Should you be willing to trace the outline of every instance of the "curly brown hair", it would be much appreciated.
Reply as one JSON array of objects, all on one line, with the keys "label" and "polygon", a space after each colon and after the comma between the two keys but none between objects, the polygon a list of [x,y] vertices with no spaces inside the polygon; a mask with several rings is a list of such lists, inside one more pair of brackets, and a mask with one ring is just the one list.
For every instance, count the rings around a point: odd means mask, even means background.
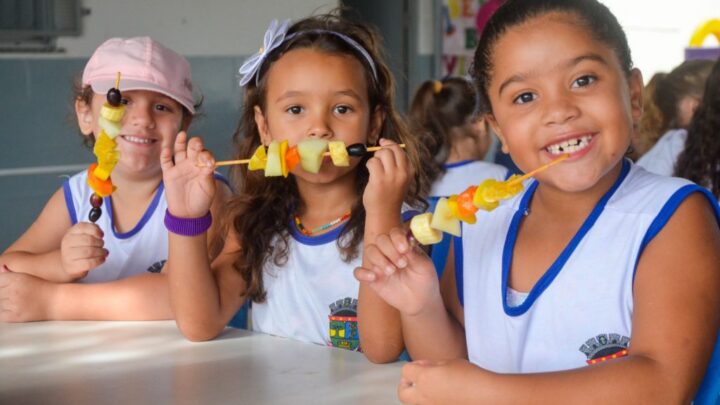
[{"label": "curly brown hair", "polygon": [[[288,36],[294,33],[305,32],[286,40],[269,54],[261,67],[259,83],[252,81],[246,86],[243,103],[243,110],[238,127],[233,137],[238,158],[250,156],[261,143],[260,135],[254,117],[254,106],[259,106],[265,112],[265,96],[267,85],[267,71],[270,65],[291,50],[303,48],[315,49],[328,54],[351,55],[362,64],[368,86],[368,96],[370,111],[381,110],[385,116],[379,137],[406,144],[406,151],[410,166],[416,169],[405,201],[414,206],[426,206],[421,196],[425,196],[430,185],[420,163],[428,153],[409,133],[404,122],[395,109],[395,84],[391,73],[381,55],[381,45],[377,34],[369,27],[361,23],[347,20],[339,15],[339,10],[332,13],[308,17],[293,24],[288,31]],[[248,171],[246,165],[234,167],[230,174],[240,194],[229,203],[226,227],[232,227],[237,237],[241,252],[233,265],[247,284],[246,295],[255,302],[263,302],[267,296],[263,283],[263,268],[270,259],[277,267],[286,263],[289,251],[290,224],[295,210],[302,208],[304,204],[292,175],[288,178],[265,178],[262,172]],[[355,175],[356,197],[349,220],[336,241],[343,259],[347,262],[357,257],[364,233],[365,213],[361,197],[370,177],[365,164],[370,157],[365,156],[357,167]],[[371,68],[363,56],[354,48],[338,36],[317,30],[330,31],[341,33],[353,39],[368,52],[375,64],[377,79],[373,76]]]},{"label": "curly brown hair", "polygon": [[708,188],[716,198],[720,199],[720,59],[715,61],[711,72],[707,79],[702,100],[695,112],[689,126],[684,150],[679,157],[674,170],[674,176],[686,178]]}]

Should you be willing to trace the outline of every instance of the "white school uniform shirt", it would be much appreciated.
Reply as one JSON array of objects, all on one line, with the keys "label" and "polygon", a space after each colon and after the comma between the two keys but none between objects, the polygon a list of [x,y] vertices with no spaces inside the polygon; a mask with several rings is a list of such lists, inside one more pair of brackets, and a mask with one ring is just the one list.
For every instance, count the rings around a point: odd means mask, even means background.
[{"label": "white school uniform shirt", "polygon": [[[490,213],[479,213],[476,225],[464,225],[457,282],[464,309],[466,338],[470,362],[492,371],[502,373],[530,373],[573,369],[625,354],[624,350],[631,344],[633,305],[633,280],[637,262],[644,248],[663,227],[683,200],[691,193],[700,192],[715,206],[717,219],[720,223],[720,210],[708,191],[686,180],[655,175],[625,160],[619,179],[600,201],[554,264],[543,275],[525,298],[508,291],[508,275],[519,224],[525,213],[537,185],[535,181],[524,191]],[[507,300],[521,301],[512,307]]]},{"label": "white school uniform shirt", "polygon": [[[113,220],[111,197],[105,197],[101,206],[102,214],[96,223],[104,233],[104,246],[109,252],[107,259],[102,265],[88,272],[87,276],[77,281],[84,283],[93,283],[113,281],[148,272],[159,272],[168,257],[168,232],[164,225],[164,215],[167,207],[163,183],[161,182],[148,208],[136,226],[127,232],[121,233],[116,231]],[[93,192],[87,183],[87,170],[70,177],[63,185],[66,205],[73,225],[79,222],[89,222],[88,217],[91,207],[89,200]]]},{"label": "white school uniform shirt", "polygon": [[[253,330],[277,336],[286,337],[301,341],[359,351],[359,337],[357,325],[357,303],[359,283],[352,274],[355,268],[362,265],[362,242],[358,247],[358,257],[346,263],[342,259],[336,242],[345,224],[327,233],[316,236],[307,236],[301,233],[293,223],[290,227],[288,262],[281,266],[276,266],[271,259],[266,263],[263,274],[263,281],[267,294],[265,302],[259,303],[253,302],[251,314]],[[418,212],[408,209],[402,216],[404,222]]]},{"label": "white school uniform shirt", "polygon": [[673,175],[675,166],[680,153],[684,150],[688,132],[684,129],[674,129],[665,133],[651,149],[638,159],[637,164],[648,171],[662,175],[669,176]]}]

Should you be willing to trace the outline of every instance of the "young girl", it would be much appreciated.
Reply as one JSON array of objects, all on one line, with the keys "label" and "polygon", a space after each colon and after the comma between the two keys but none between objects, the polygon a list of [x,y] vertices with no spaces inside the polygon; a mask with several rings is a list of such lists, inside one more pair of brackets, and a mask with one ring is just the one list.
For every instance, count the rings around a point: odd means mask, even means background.
[{"label": "young girl", "polygon": [[[241,123],[234,139],[239,142],[238,157],[249,157],[259,145],[267,145],[274,140],[288,140],[291,146],[313,138],[385,146],[382,150],[361,159],[353,158],[348,167],[336,167],[326,159],[317,175],[297,167],[288,178],[265,178],[262,172],[249,172],[245,166],[240,167],[239,196],[229,205],[229,228],[222,254],[209,263],[205,227],[209,221],[207,213],[214,194],[212,176],[213,157],[196,138],[186,147],[176,143],[174,163],[169,148],[162,155],[171,229],[169,255],[170,296],[179,329],[189,340],[214,339],[246,300],[252,300],[252,324],[254,330],[309,342],[358,350],[357,305],[366,299],[351,271],[360,264],[361,245],[373,242],[375,235],[400,225],[402,202],[418,203],[419,182],[408,187],[409,165],[419,161],[410,137],[394,109],[394,85],[390,72],[380,57],[378,39],[369,28],[330,14],[303,19],[287,29],[287,22],[279,26],[274,22],[265,35],[265,47],[241,67],[241,84],[247,84]],[[194,224],[202,224],[192,231],[184,229]],[[394,143],[406,143],[405,152]]]},{"label": "young girl", "polygon": [[683,150],[677,158],[677,162],[674,166],[673,176],[686,178],[709,189],[712,194],[720,201],[720,138],[717,134],[720,134],[720,58],[715,63],[706,85],[703,97],[689,125]]},{"label": "young girl", "polygon": [[655,145],[660,145],[661,150],[669,148],[682,148],[683,140],[678,134],[684,133],[690,125],[690,121],[702,98],[708,76],[714,62],[710,60],[689,60],[682,63],[670,72],[653,78],[646,88],[650,87],[650,95],[645,98],[646,102],[643,106],[643,114],[637,136],[633,140],[633,149],[637,148],[637,164],[652,172],[669,176],[672,172],[672,166],[668,169],[662,156],[657,155],[658,150],[652,151]]},{"label": "young girl", "polygon": [[[461,193],[468,187],[468,179],[475,179],[479,182],[488,178],[504,181],[508,176],[508,171],[504,166],[482,161],[491,143],[490,132],[483,117],[477,115],[478,107],[478,99],[476,89],[468,80],[458,77],[449,77],[441,81],[431,80],[424,82],[417,90],[412,101],[409,116],[410,130],[435,158],[423,164],[433,184],[430,193],[430,211],[434,209],[439,198]],[[452,237],[445,234],[443,240],[432,247],[431,256],[439,273],[443,271]]]},{"label": "young girl", "polygon": [[[687,403],[693,397],[710,359],[720,322],[720,229],[720,215],[709,192],[685,180],[653,175],[623,159],[642,109],[642,78],[633,66],[624,33],[609,9],[594,0],[508,0],[492,17],[476,50],[473,75],[485,104],[487,117],[518,166],[526,172],[567,154],[570,158],[542,173],[524,191],[491,212],[479,213],[476,225],[464,226],[461,268],[448,269],[439,283],[428,259],[411,246],[401,230],[378,236],[376,244],[365,248],[369,265],[355,272],[401,313],[402,332],[411,357],[425,360],[405,366],[399,389],[400,400],[410,403],[584,403],[588,402]],[[383,342],[364,342],[367,347]]]},{"label": "young girl", "polygon": [[0,275],[1,319],[11,321],[54,319],[167,319],[172,317],[165,277],[159,274],[167,258],[167,232],[162,222],[166,205],[159,156],[162,147],[185,142],[185,132],[195,111],[189,62],[180,55],[147,37],[129,38],[113,38],[100,45],[89,60],[74,94],[74,104],[78,125],[87,145],[92,146],[100,129],[99,120],[108,89],[115,86],[117,71],[121,74],[119,85],[125,110],[119,135],[115,138],[120,157],[111,175],[116,190],[102,203],[102,214],[96,224],[87,222],[92,191],[87,183],[87,170],[72,176],[51,198],[35,222],[0,258],[4,272]]}]

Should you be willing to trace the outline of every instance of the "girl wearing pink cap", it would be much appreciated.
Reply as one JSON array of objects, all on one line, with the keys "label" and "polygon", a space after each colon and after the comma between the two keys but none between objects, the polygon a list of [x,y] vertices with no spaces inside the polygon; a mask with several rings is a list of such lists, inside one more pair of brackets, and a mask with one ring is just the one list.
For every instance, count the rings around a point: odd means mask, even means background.
[{"label": "girl wearing pink cap", "polygon": [[[162,221],[166,206],[159,156],[162,148],[186,140],[185,133],[195,112],[189,63],[186,59],[148,37],[110,39],[98,47],[89,60],[74,94],[74,104],[78,125],[86,145],[93,146],[101,132],[101,110],[109,89],[115,86],[117,72],[121,74],[119,85],[125,110],[119,125],[119,132],[114,139],[120,157],[111,174],[115,191],[101,203],[103,213],[95,223],[86,222],[92,208],[88,198],[93,192],[88,185],[88,172],[84,171],[71,177],[50,199],[34,223],[0,258],[0,321],[22,321],[54,319],[171,319],[165,275],[161,273],[167,258],[167,232]],[[226,187],[218,187],[217,202],[224,199]]]}]

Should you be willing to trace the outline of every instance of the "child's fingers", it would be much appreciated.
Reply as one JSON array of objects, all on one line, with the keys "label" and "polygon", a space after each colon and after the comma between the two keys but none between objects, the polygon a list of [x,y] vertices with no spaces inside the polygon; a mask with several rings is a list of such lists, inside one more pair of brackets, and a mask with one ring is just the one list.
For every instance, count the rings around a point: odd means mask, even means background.
[{"label": "child's fingers", "polygon": [[75,268],[80,272],[89,271],[98,267],[105,262],[105,257],[95,257],[93,258],[79,259],[73,262]]},{"label": "child's fingers", "polygon": [[197,155],[196,162],[202,165],[203,169],[210,169],[206,171],[210,172],[214,171],[215,161],[214,157],[211,152],[207,151],[202,151]]},{"label": "child's fingers", "polygon": [[104,243],[103,239],[92,235],[86,234],[72,234],[68,236],[67,242],[69,246],[78,247],[103,247]]},{"label": "child's fingers", "polygon": [[[400,256],[391,244],[387,235],[380,235],[376,240],[376,244],[368,246],[365,250],[365,258],[367,262],[365,268],[373,270],[378,269],[388,275],[394,273],[397,269],[392,259]],[[391,245],[381,247],[380,244]]]},{"label": "child's fingers", "polygon": [[361,282],[373,282],[379,280],[379,276],[372,270],[361,267],[357,267],[353,272],[356,279]]},{"label": "child's fingers", "polygon": [[401,254],[408,254],[411,250],[411,244],[407,236],[407,231],[403,228],[393,228],[389,234],[390,239],[397,250]]},{"label": "child's fingers", "polygon": [[393,162],[398,169],[403,171],[407,171],[407,161],[405,153],[401,147],[396,143],[390,140],[382,138],[380,141],[380,145],[383,146],[383,149],[392,152]]},{"label": "child's fingers", "polygon": [[80,262],[84,260],[91,259],[101,259],[104,261],[108,254],[109,253],[107,249],[100,247],[95,247],[79,246],[77,247],[73,247],[68,250],[68,260],[75,262]]},{"label": "child's fingers", "polygon": [[177,136],[174,145],[174,158],[176,164],[186,159],[186,151],[188,146],[187,143],[187,134],[185,131],[181,131]]},{"label": "child's fingers", "polygon": [[160,158],[161,168],[164,172],[174,167],[172,148],[168,146],[164,146],[161,150]]},{"label": "child's fingers", "polygon": [[187,159],[193,162],[197,162],[200,153],[204,151],[204,146],[202,140],[197,136],[192,138],[188,141],[187,154]]},{"label": "child's fingers", "polygon": [[95,224],[87,222],[80,222],[72,227],[68,232],[68,234],[72,234],[77,235],[81,234],[84,235],[88,235],[100,239],[104,237],[103,231]]}]

